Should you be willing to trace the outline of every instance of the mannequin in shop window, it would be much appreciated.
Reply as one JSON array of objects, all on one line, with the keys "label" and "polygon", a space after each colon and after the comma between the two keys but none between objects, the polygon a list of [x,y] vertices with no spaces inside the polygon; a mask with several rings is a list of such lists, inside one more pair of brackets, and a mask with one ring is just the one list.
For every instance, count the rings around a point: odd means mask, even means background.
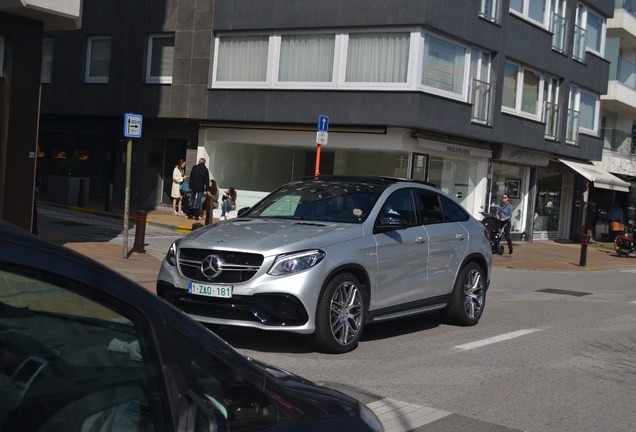
[{"label": "mannequin in shop window", "polygon": [[496,213],[496,217],[500,222],[501,226],[503,226],[504,234],[506,240],[508,245],[509,254],[513,254],[513,249],[512,242],[510,236],[511,223],[513,208],[509,201],[509,197],[508,194],[503,194],[501,202]]}]

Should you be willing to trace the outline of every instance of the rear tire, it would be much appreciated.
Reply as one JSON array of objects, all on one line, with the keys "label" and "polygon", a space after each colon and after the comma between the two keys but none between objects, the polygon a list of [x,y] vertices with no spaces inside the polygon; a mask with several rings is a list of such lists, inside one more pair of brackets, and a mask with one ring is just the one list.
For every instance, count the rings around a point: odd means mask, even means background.
[{"label": "rear tire", "polygon": [[448,323],[463,326],[471,326],[477,324],[484,310],[486,299],[486,289],[484,273],[483,269],[472,261],[462,268],[458,276],[451,294],[450,303],[447,309],[442,312],[443,319]]},{"label": "rear tire", "polygon": [[365,300],[361,285],[357,278],[352,273],[342,273],[330,280],[320,297],[316,313],[316,330],[314,336],[317,347],[320,351],[328,353],[343,353],[351,351],[357,347],[364,326],[365,310]]},{"label": "rear tire", "polygon": [[503,255],[504,253],[504,246],[500,244],[497,249],[497,251],[499,255]]}]

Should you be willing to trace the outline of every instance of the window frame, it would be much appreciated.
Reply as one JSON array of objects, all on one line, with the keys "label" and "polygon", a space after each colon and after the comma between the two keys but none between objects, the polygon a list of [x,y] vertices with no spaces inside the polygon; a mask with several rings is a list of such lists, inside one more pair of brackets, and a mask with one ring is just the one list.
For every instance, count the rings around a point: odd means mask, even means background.
[{"label": "window frame", "polygon": [[[600,114],[600,96],[577,85],[573,84],[570,88],[570,93],[568,103],[568,108],[579,113],[578,132],[588,135],[598,137],[600,128],[599,124]],[[581,110],[581,94],[590,95],[595,99],[593,120],[594,126],[592,129],[581,126],[583,122]]]},{"label": "window frame", "polygon": [[[590,52],[600,57],[604,57],[605,46],[606,42],[606,28],[607,24],[606,19],[584,4],[579,2],[577,5],[575,16],[575,27],[580,27],[585,33],[583,47],[583,52]],[[601,22],[601,28],[599,29],[600,39],[598,46],[592,47],[589,46],[589,17],[590,15],[598,18]],[[578,58],[575,52],[575,58]],[[582,61],[585,59],[580,59]]]},{"label": "window frame", "polygon": [[[98,83],[107,84],[109,81],[110,69],[110,65],[112,45],[112,37],[108,35],[103,35],[99,36],[88,36],[86,43],[86,50],[85,73],[85,83]],[[93,64],[93,42],[100,41],[104,41],[109,40],[108,61],[108,75],[91,75],[91,67]]]},{"label": "window frame", "polygon": [[[546,74],[539,70],[508,59],[504,63],[516,66],[519,71],[515,90],[516,94],[515,101],[515,107],[513,108],[504,105],[502,100],[501,108],[502,112],[519,116],[542,122],[542,115],[544,103],[544,93],[543,89],[544,85],[544,78]],[[523,93],[524,81],[526,70],[531,71],[539,75],[538,80],[538,87],[537,91],[538,97],[537,104],[537,109],[535,113],[531,113],[523,110]],[[505,92],[505,85],[503,90]]]},{"label": "window frame", "polygon": [[[466,45],[439,35],[427,32],[422,32],[421,45],[420,54],[421,52],[420,64],[418,67],[418,79],[415,81],[419,89],[427,93],[435,94],[452,99],[464,101],[468,101],[469,96],[470,82],[469,75],[470,77],[471,61],[472,47]],[[425,71],[425,54],[427,38],[432,37],[437,39],[457,46],[464,49],[464,58],[462,76],[462,90],[461,94],[451,91],[442,89],[424,84],[423,82]]]},{"label": "window frame", "polygon": [[520,0],[522,10],[520,11],[512,8],[511,4],[509,8],[509,12],[523,19],[541,27],[547,29],[550,27],[551,15],[552,15],[551,6],[551,0],[543,0],[545,9],[543,13],[542,21],[538,21],[530,16],[529,12],[530,10],[530,3],[537,0]]},{"label": "window frame", "polygon": [[[501,2],[498,0],[480,0],[478,16],[488,21],[495,23],[500,23],[500,18]],[[489,8],[491,12],[486,12]]]},{"label": "window frame", "polygon": [[[174,33],[157,33],[148,35],[147,42],[146,72],[145,82],[151,84],[172,84],[174,72],[174,51],[176,43],[176,38]],[[173,68],[170,75],[152,75],[152,63],[155,53],[153,49],[155,45],[155,40],[160,39],[167,39],[171,37],[173,44],[172,46],[173,50],[172,60]]]}]

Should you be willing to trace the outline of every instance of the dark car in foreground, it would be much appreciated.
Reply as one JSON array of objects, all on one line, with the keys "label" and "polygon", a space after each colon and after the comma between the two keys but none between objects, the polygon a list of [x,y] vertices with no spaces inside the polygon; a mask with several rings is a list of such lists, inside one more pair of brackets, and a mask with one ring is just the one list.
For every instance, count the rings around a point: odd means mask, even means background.
[{"label": "dark car in foreground", "polygon": [[365,405],[337,391],[314,384],[290,373],[245,357],[204,327],[133,282],[97,263],[70,250],[39,239],[0,220],[0,431],[100,431],[208,431],[383,431],[377,418]]},{"label": "dark car in foreground", "polygon": [[488,234],[483,225],[445,193],[425,183],[398,178],[320,176],[286,184],[265,197],[251,208],[241,210],[237,218],[198,229],[175,242],[167,253],[158,276],[157,294],[198,320],[210,324],[252,327],[272,331],[285,331],[313,335],[319,349],[330,353],[343,353],[356,348],[364,325],[426,312],[439,312],[449,322],[460,325],[476,325],[483,314],[492,265],[492,255]]}]

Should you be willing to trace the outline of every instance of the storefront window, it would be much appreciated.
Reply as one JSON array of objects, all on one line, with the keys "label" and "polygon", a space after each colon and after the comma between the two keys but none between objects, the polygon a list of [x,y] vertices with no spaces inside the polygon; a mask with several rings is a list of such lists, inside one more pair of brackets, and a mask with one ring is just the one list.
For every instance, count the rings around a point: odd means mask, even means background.
[{"label": "storefront window", "polygon": [[542,168],[538,170],[537,187],[537,193],[533,226],[534,232],[558,232],[559,228],[560,210],[562,199],[563,174]]},{"label": "storefront window", "polygon": [[429,176],[428,181],[432,183],[438,188],[452,197],[461,205],[471,213],[475,204],[475,190],[478,182],[477,175],[478,162],[473,160],[463,160],[438,157],[431,157],[429,164]]},{"label": "storefront window", "polygon": [[501,201],[502,195],[507,194],[510,198],[510,203],[513,207],[513,216],[511,222],[511,232],[522,232],[525,230],[526,210],[527,179],[529,175],[529,168],[520,166],[500,163],[493,163],[490,183],[488,203],[489,202],[488,213],[494,216]]}]

